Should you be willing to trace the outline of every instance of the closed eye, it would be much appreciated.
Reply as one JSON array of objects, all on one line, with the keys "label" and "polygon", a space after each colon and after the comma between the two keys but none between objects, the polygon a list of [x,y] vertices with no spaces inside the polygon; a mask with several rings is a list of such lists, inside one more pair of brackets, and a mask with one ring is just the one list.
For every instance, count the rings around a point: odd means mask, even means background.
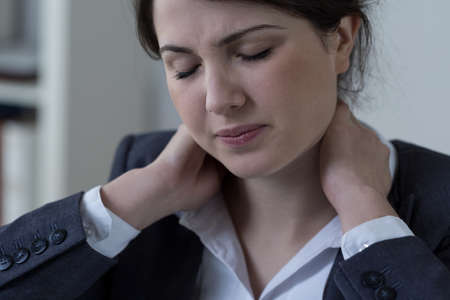
[{"label": "closed eye", "polygon": [[196,72],[196,70],[200,67],[200,63],[199,65],[196,65],[195,67],[188,71],[184,72],[178,72],[175,74],[175,78],[178,80],[184,79],[190,76]]},{"label": "closed eye", "polygon": [[[238,54],[237,57],[238,57],[245,61],[252,62],[265,59],[265,58],[269,57],[272,53],[273,48],[269,48],[267,49],[254,55],[250,55]],[[195,66],[195,67],[188,71],[184,72],[177,72],[174,77],[178,80],[186,79],[187,78],[194,74],[201,65],[199,64]]]},{"label": "closed eye", "polygon": [[271,54],[273,49],[271,48],[269,48],[257,54],[249,56],[247,55],[241,54],[239,54],[236,56],[242,58],[242,60],[247,61],[254,61],[261,60],[267,58]]}]

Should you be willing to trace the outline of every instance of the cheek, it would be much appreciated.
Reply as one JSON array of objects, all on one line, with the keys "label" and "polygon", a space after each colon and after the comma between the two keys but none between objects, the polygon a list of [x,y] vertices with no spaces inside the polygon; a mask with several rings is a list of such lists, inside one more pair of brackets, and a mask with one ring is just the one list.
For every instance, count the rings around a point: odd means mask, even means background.
[{"label": "cheek", "polygon": [[327,55],[303,55],[292,53],[288,53],[281,58],[268,63],[256,74],[247,77],[252,79],[252,83],[248,81],[247,86],[253,86],[252,94],[256,103],[272,121],[279,134],[275,137],[277,148],[274,153],[284,153],[287,160],[310,147],[323,135],[332,118],[337,97],[336,92],[336,80]]},{"label": "cheek", "polygon": [[291,50],[286,53],[269,62],[261,68],[245,78],[250,78],[245,85],[253,87],[252,96],[259,105],[269,112],[283,111],[286,117],[292,116],[293,118],[297,118],[302,115],[312,117],[310,113],[318,108],[316,106],[332,100],[336,97],[336,81],[330,67],[327,63],[327,56],[302,55]]},{"label": "cheek", "polygon": [[189,132],[197,143],[204,149],[209,152],[208,139],[207,140],[209,134],[206,122],[206,114],[203,93],[195,85],[173,88],[169,86],[169,92],[175,108]]},{"label": "cheek", "polygon": [[197,132],[200,127],[202,126],[204,117],[204,106],[201,105],[203,101],[201,96],[198,90],[193,86],[186,85],[175,83],[172,87],[169,83],[169,93],[175,108],[177,111],[182,121],[191,132]]}]

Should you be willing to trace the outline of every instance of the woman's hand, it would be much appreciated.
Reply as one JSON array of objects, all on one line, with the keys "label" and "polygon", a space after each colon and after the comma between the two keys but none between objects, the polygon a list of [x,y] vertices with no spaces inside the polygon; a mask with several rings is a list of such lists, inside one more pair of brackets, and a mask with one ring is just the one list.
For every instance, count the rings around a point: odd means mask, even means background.
[{"label": "woman's hand", "polygon": [[398,216],[388,201],[387,197],[392,184],[392,180],[389,169],[389,148],[382,143],[374,131],[366,127],[357,120],[345,103],[339,100],[334,117],[321,143],[320,154],[320,174],[323,191],[339,215],[344,233],[356,226],[367,221],[387,215]]},{"label": "woman's hand", "polygon": [[193,139],[183,123],[168,144],[155,161],[143,168],[131,170],[101,188],[101,194],[104,205],[135,228],[142,229],[164,217],[178,211],[198,208],[219,191],[226,169],[217,161],[205,152]]}]

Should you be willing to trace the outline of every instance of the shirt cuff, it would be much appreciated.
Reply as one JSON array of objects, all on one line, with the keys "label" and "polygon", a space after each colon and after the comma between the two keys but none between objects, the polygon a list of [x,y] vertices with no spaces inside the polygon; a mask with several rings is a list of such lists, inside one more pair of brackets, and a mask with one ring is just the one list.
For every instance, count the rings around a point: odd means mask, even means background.
[{"label": "shirt cuff", "polygon": [[112,258],[121,252],[128,244],[132,240],[140,233],[140,231],[131,226],[103,205],[100,193],[101,186],[97,186],[85,193],[81,201],[80,210],[83,226],[86,234],[87,242],[93,249],[105,256]]},{"label": "shirt cuff", "polygon": [[394,216],[385,216],[383,217],[374,219],[361,224],[355,227],[343,235],[341,243],[342,254],[345,260],[360,252],[361,252],[373,244],[379,242],[390,239],[399,238],[409,236],[414,236],[414,234],[403,220]]}]

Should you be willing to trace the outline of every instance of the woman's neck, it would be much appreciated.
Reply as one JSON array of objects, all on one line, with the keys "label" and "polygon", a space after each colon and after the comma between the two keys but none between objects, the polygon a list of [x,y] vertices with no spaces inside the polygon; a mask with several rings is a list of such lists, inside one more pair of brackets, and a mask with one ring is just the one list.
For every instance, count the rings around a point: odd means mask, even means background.
[{"label": "woman's neck", "polygon": [[312,237],[337,214],[325,196],[321,187],[319,168],[320,142],[282,170],[270,176],[250,179],[242,179],[235,177],[227,178],[224,187],[225,199],[232,219],[240,238],[246,240],[263,240],[269,237],[274,242],[295,246],[306,243]]}]

